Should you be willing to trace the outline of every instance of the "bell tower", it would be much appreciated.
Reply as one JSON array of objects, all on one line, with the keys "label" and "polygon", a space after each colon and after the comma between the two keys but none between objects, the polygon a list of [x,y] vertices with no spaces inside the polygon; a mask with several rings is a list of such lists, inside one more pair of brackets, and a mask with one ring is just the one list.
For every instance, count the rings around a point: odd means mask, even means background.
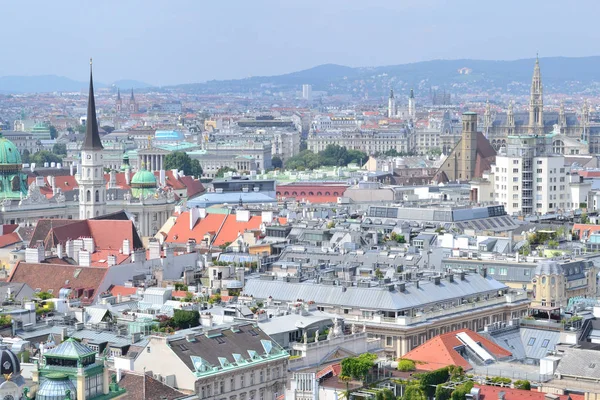
[{"label": "bell tower", "polygon": [[85,219],[92,218],[106,214],[106,183],[104,179],[103,148],[99,134],[96,112],[93,84],[92,67],[92,61],[90,58],[90,79],[86,126],[86,132],[81,152],[81,167],[78,171],[77,176],[80,191],[79,196],[79,219]]}]

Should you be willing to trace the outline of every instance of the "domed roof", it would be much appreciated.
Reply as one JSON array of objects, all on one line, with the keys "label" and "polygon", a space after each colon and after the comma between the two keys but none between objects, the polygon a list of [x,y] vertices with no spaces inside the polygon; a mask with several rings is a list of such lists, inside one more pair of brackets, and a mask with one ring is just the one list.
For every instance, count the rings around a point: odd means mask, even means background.
[{"label": "domed roof", "polygon": [[67,398],[67,394],[69,394],[69,399],[76,400],[77,396],[77,392],[76,388],[66,374],[58,373],[52,373],[47,375],[46,374],[46,379],[41,383],[36,393],[36,400],[60,400]]},{"label": "domed roof", "polygon": [[144,167],[135,173],[131,181],[132,186],[143,187],[156,187],[156,179],[153,172],[147,171]]},{"label": "domed roof", "polygon": [[18,149],[14,143],[4,137],[0,136],[0,165],[19,165],[19,169],[22,162],[20,153]]},{"label": "domed roof", "polygon": [[0,374],[3,375],[16,374],[20,372],[20,363],[16,355],[5,345],[0,345]]},{"label": "domed roof", "polygon": [[564,274],[563,268],[557,261],[551,260],[545,260],[538,262],[535,271],[535,275],[560,275]]}]

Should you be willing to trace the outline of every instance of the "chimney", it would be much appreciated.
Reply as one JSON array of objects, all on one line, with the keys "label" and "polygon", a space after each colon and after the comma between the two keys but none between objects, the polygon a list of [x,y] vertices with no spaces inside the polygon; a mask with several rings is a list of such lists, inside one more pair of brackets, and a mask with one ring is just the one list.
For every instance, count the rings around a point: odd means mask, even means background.
[{"label": "chimney", "polygon": [[188,239],[186,246],[186,251],[187,253],[191,253],[195,251],[195,249],[196,241],[193,239]]},{"label": "chimney", "polygon": [[70,172],[70,176],[73,176],[74,174],[74,167],[73,163],[71,163],[69,168]]},{"label": "chimney", "polygon": [[30,171],[33,172],[34,172],[36,165],[36,163],[31,163],[30,166]]},{"label": "chimney", "polygon": [[70,239],[68,240],[67,241],[65,247],[66,249],[66,253],[67,257],[74,258],[74,245],[72,240]]},{"label": "chimney", "polygon": [[167,186],[166,185],[166,171],[163,169],[162,168],[159,172],[159,182],[161,187]]},{"label": "chimney", "polygon": [[440,285],[441,280],[440,276],[436,276],[432,279],[434,280],[434,284],[436,285]]},{"label": "chimney", "polygon": [[127,256],[128,256],[131,254],[131,250],[130,243],[129,239],[124,239],[123,242],[122,253]]},{"label": "chimney", "polygon": [[416,288],[419,289],[420,288],[419,284],[419,280],[416,280],[415,283]]},{"label": "chimney", "polygon": [[130,183],[130,171],[131,173],[130,169],[126,168],[124,173],[125,177],[126,184],[129,185]]},{"label": "chimney", "polygon": [[132,262],[142,262],[146,261],[146,253],[145,249],[141,248],[143,249],[138,249],[134,250],[132,257]]},{"label": "chimney", "polygon": [[399,283],[395,286],[397,286],[397,290],[400,292],[405,292],[405,287],[406,287],[404,282],[400,283]]},{"label": "chimney", "polygon": [[267,224],[265,223],[270,223],[272,222],[274,217],[274,213],[271,211],[263,211],[261,214],[262,223]]},{"label": "chimney", "polygon": [[455,282],[454,281],[454,274],[450,273],[449,275],[448,273],[448,281],[451,283]]},{"label": "chimney", "polygon": [[57,190],[55,182],[55,177],[51,175],[51,176],[48,177],[49,184],[52,190],[54,196],[55,195],[57,194]]},{"label": "chimney", "polygon": [[480,271],[480,275],[485,278],[487,278],[487,268],[485,267],[481,267]]},{"label": "chimney", "polygon": [[55,162],[51,162],[50,165],[51,168],[56,168],[56,163]]},{"label": "chimney", "polygon": [[248,222],[250,219],[250,212],[249,210],[237,209],[236,212],[236,221],[239,222]]},{"label": "chimney", "polygon": [[160,259],[161,253],[161,247],[160,243],[156,240],[153,240],[149,242],[149,259],[152,260],[156,259]]},{"label": "chimney", "polygon": [[116,186],[116,172],[115,170],[111,170],[109,174],[109,188],[115,188]]},{"label": "chimney", "polygon": [[58,243],[56,247],[56,256],[59,258],[63,258],[64,256],[63,249],[63,245],[60,243]]},{"label": "chimney", "polygon": [[199,209],[195,207],[191,207],[189,211],[189,224],[190,222],[189,229],[190,231],[193,230],[193,229],[197,222],[199,218]]},{"label": "chimney", "polygon": [[92,237],[85,237],[87,238],[83,238],[83,243],[84,249],[90,252],[90,253],[94,253],[95,251],[95,245],[94,241]]},{"label": "chimney", "polygon": [[38,243],[35,247],[31,247],[26,249],[25,256],[25,262],[30,263],[38,263],[42,262],[45,258],[45,251],[44,246]]},{"label": "chimney", "polygon": [[61,332],[60,339],[61,337],[61,342],[65,341],[68,337],[68,332],[67,327],[63,327],[61,328]]},{"label": "chimney", "polygon": [[116,255],[113,254],[109,254],[107,257],[107,264],[109,267],[112,266],[116,265],[117,259]]},{"label": "chimney", "polygon": [[179,178],[178,170],[176,169],[172,169],[171,171],[175,180],[178,180]]},{"label": "chimney", "polygon": [[79,264],[80,266],[89,267],[91,266],[91,255],[89,251],[84,249],[83,249],[79,251]]},{"label": "chimney", "polygon": [[200,219],[206,218],[207,214],[206,208],[198,208],[199,216]]},{"label": "chimney", "polygon": [[464,271],[460,271],[459,276],[460,276],[460,280],[463,281],[465,280],[465,273]]},{"label": "chimney", "polygon": [[49,163],[47,162],[44,163],[44,168],[48,168],[49,167]]}]

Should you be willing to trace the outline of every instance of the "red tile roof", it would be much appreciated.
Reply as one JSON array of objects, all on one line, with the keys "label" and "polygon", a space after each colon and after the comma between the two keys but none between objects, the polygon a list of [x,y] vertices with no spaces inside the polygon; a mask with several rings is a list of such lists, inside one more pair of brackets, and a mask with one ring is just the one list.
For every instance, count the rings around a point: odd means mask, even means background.
[{"label": "red tile roof", "polygon": [[590,224],[574,224],[573,228],[572,230],[574,234],[581,238],[588,238],[591,234],[600,232],[600,225]]},{"label": "red tile roof", "polygon": [[138,288],[134,287],[129,287],[118,285],[114,285],[110,290],[111,294],[114,296],[119,296],[117,295],[126,296],[131,296],[137,293]]},{"label": "red tile roof", "polygon": [[172,297],[177,298],[185,298],[187,294],[187,292],[182,290],[175,290],[177,291],[172,291]]},{"label": "red tile roof", "polygon": [[14,232],[6,234],[0,236],[0,248],[2,248],[22,242],[22,240],[18,233]]},{"label": "red tile roof", "polygon": [[463,332],[467,333],[470,338],[479,343],[489,352],[494,356],[498,358],[504,358],[512,355],[510,352],[491,341],[476,333],[468,329],[463,329],[436,336],[404,355],[403,358],[415,361],[418,365],[418,369],[429,371],[452,365],[455,366],[461,366],[465,371],[473,368],[454,348],[464,344],[458,339],[457,334]]},{"label": "red tile roof", "polygon": [[[83,267],[72,265],[49,264],[39,263],[29,263],[19,262],[12,271],[7,282],[25,283],[34,289],[38,288],[44,291],[52,290],[53,296],[58,297],[61,288],[82,289],[93,289],[90,301],[98,294],[98,289],[104,280],[107,272],[106,268]],[[76,295],[76,297],[82,297],[83,293]]]}]

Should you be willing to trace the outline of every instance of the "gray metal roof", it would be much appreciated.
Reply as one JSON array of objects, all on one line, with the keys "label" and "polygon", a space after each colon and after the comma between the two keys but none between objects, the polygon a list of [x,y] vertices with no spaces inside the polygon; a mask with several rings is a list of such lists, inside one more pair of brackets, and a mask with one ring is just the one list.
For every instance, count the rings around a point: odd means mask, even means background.
[{"label": "gray metal roof", "polygon": [[247,282],[244,292],[259,299],[265,299],[272,295],[274,300],[285,301],[294,301],[301,299],[323,305],[341,305],[363,309],[403,310],[421,306],[428,304],[449,301],[453,299],[473,296],[489,292],[496,292],[507,287],[503,284],[489,277],[485,278],[476,274],[468,274],[463,282],[458,278],[452,283],[446,280],[442,279],[439,285],[429,281],[420,282],[419,288],[413,283],[408,283],[404,292],[379,287],[375,288],[349,287],[345,289],[340,286],[332,286],[317,284],[313,282],[295,283],[252,279]]},{"label": "gray metal roof", "polygon": [[571,348],[567,350],[559,363],[555,373],[563,377],[577,377],[600,380],[600,352],[593,350],[587,350]]}]

